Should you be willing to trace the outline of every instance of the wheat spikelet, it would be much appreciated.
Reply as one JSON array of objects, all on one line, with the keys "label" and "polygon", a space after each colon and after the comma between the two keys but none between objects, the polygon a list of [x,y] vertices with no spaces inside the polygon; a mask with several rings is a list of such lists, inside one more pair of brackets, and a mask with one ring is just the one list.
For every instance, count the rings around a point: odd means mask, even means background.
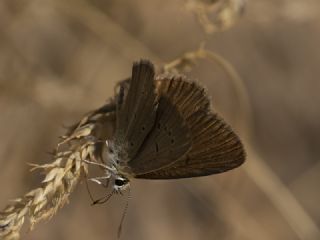
[{"label": "wheat spikelet", "polygon": [[[42,186],[29,192],[22,197],[14,200],[0,213],[0,239],[19,239],[20,235],[20,231],[26,219],[29,219],[29,228],[33,229],[34,225],[42,220],[50,219],[54,214],[68,202],[69,196],[79,181],[88,173],[88,164],[84,161],[98,161],[99,156],[101,156],[101,138],[105,138],[100,134],[106,131],[109,123],[114,120],[109,112],[107,104],[101,108],[88,114],[77,124],[70,128],[67,135],[62,137],[63,141],[59,143],[54,155],[52,162],[44,165],[31,164],[32,170],[41,169],[45,174]],[[67,145],[64,150],[59,150],[62,144]]]}]

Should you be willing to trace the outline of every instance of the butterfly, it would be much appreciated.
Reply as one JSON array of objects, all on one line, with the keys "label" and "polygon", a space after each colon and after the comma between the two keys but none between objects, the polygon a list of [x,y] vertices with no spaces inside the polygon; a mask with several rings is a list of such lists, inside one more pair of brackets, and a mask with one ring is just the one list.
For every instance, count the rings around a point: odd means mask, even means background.
[{"label": "butterfly", "polygon": [[173,179],[197,177],[221,173],[240,166],[245,160],[245,151],[239,138],[222,118],[212,111],[210,100],[204,88],[194,81],[189,80],[182,76],[172,75],[160,75],[156,77],[153,64],[145,59],[133,64],[131,79],[120,82],[115,95],[115,107],[116,123],[114,135],[111,139],[107,140],[106,155],[109,161],[108,174],[113,180],[113,188],[117,193],[129,188],[131,178],[150,179]]}]

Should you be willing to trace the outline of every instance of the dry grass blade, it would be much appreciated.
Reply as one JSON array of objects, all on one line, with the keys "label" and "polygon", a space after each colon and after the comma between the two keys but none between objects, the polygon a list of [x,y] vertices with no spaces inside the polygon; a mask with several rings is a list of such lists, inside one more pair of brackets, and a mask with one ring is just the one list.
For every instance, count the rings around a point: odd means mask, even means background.
[{"label": "dry grass blade", "polygon": [[[198,21],[203,29],[207,34],[211,34],[219,31],[223,31],[229,28],[235,24],[239,17],[243,12],[246,4],[246,0],[218,0],[214,1],[194,0],[189,0],[186,4],[186,10],[193,12],[196,16]],[[209,15],[213,15],[213,19],[210,19]]]},{"label": "dry grass blade", "polygon": [[[32,190],[23,196],[12,201],[0,214],[0,239],[18,239],[20,235],[20,231],[26,219],[29,219],[30,229],[37,223],[42,220],[50,219],[56,212],[66,204],[71,193],[77,184],[88,171],[87,161],[97,161],[99,157],[98,150],[100,148],[101,142],[95,132],[101,134],[101,127],[105,127],[101,123],[108,123],[106,118],[110,117],[109,113],[96,111],[86,116],[76,125],[70,129],[68,135],[63,137],[63,141],[58,146],[52,163],[42,165],[30,164],[33,168],[30,170],[41,169],[45,174],[41,187]],[[68,144],[65,150],[59,150],[62,143]]]}]

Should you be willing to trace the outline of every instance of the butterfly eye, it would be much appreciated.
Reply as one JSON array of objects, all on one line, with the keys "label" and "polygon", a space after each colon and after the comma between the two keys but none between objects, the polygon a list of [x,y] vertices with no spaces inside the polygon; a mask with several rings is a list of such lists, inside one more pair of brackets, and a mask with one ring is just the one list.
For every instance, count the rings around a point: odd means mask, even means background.
[{"label": "butterfly eye", "polygon": [[127,182],[128,184],[128,180],[124,178],[119,178],[115,179],[115,182],[114,182],[116,186],[119,186],[120,187],[126,184]]}]

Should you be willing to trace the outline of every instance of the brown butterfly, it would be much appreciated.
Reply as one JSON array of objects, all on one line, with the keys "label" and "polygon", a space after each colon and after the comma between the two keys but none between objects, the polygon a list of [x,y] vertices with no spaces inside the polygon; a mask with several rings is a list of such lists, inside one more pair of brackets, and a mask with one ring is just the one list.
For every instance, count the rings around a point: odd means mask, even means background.
[{"label": "brown butterfly", "polygon": [[120,192],[128,187],[130,178],[155,179],[174,179],[195,177],[221,173],[240,166],[245,161],[245,153],[242,145],[238,137],[224,121],[217,114],[212,112],[209,98],[204,89],[198,83],[186,80],[184,77],[163,75],[156,78],[154,67],[149,61],[142,60],[133,64],[131,79],[121,82],[115,97],[116,126],[113,138],[107,141],[107,158],[109,162],[107,169],[108,177],[113,179],[113,188],[115,192]]}]

